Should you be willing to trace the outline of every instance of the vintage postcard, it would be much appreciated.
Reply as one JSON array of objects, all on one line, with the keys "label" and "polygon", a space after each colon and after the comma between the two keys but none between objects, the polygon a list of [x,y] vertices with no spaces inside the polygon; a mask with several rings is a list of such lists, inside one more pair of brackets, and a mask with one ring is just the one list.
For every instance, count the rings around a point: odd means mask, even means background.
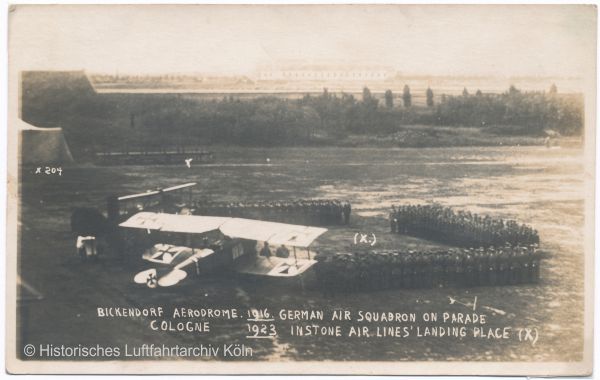
[{"label": "vintage postcard", "polygon": [[6,367],[10,373],[217,374],[519,375],[524,376],[588,375],[592,372],[597,8],[588,5],[14,5],[9,8],[9,61]]}]

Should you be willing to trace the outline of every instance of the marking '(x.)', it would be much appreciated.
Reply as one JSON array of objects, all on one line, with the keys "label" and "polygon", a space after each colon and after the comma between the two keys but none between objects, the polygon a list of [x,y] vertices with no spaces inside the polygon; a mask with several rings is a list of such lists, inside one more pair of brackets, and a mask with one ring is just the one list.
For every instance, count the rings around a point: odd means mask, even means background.
[{"label": "marking '(x.)'", "polygon": [[377,241],[376,237],[374,233],[369,234],[365,234],[358,232],[354,235],[354,243],[355,245],[362,244],[366,244],[371,246],[375,245]]}]

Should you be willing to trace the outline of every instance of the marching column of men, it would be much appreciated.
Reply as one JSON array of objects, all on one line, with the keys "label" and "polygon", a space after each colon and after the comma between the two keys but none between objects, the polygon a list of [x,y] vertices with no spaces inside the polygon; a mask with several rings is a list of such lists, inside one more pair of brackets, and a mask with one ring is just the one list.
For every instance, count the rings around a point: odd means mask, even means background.
[{"label": "marching column of men", "polygon": [[537,231],[528,226],[461,211],[455,213],[452,209],[437,205],[411,205],[392,208],[390,215],[390,227],[392,232],[422,237],[468,248],[421,252],[413,251],[380,251],[345,253],[322,256],[316,268],[317,277],[325,289],[353,291],[392,288],[424,288],[458,286],[495,286],[534,283],[539,281],[542,252],[538,250],[539,238]]},{"label": "marching column of men", "polygon": [[512,246],[508,244],[502,247],[455,249],[420,252],[414,251],[379,251],[344,253],[318,256],[319,263],[316,267],[317,277],[323,288],[332,291],[350,291],[377,290],[389,288],[422,288],[464,286],[496,286],[538,283],[540,276],[540,262],[542,255],[535,244],[527,246]]},{"label": "marching column of men", "polygon": [[520,245],[539,244],[538,232],[530,227],[511,220],[495,219],[488,216],[482,216],[468,212],[460,211],[455,213],[451,208],[435,204],[433,205],[407,205],[397,207],[393,206],[389,216],[391,232],[425,238],[463,247],[494,246],[500,246],[509,243],[513,245],[522,244]]},{"label": "marching column of men", "polygon": [[196,202],[193,207],[195,214],[201,215],[238,217],[269,221],[281,222],[306,225],[325,225],[348,224],[351,212],[351,206],[349,202],[337,200],[296,200],[292,201],[273,202],[269,201],[251,202],[232,202],[228,203],[222,202]]}]

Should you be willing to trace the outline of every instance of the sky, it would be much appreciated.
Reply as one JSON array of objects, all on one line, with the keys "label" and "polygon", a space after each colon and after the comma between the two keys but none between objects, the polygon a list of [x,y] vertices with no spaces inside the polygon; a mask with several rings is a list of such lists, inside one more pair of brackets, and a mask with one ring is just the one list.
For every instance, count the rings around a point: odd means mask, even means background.
[{"label": "sky", "polygon": [[235,5],[231,6],[115,5],[94,6],[52,5],[19,5],[9,13],[9,67],[30,70],[85,70],[93,73],[126,74],[179,73],[249,74],[262,65],[278,65],[291,60],[312,63],[329,63],[385,65],[405,74],[426,75],[552,76],[568,77],[589,73],[594,69],[596,53],[596,10],[593,6],[547,5],[389,5],[285,6]]}]

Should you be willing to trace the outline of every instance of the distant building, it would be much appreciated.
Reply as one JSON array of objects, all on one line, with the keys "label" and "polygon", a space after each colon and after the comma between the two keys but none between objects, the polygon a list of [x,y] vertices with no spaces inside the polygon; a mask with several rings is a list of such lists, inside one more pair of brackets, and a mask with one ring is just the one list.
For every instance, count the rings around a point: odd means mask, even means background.
[{"label": "distant building", "polygon": [[256,80],[302,81],[383,81],[394,76],[396,71],[388,67],[380,66],[356,65],[329,65],[325,64],[319,65],[310,64],[304,65],[284,65],[280,67],[263,67],[258,69],[255,75]]}]

